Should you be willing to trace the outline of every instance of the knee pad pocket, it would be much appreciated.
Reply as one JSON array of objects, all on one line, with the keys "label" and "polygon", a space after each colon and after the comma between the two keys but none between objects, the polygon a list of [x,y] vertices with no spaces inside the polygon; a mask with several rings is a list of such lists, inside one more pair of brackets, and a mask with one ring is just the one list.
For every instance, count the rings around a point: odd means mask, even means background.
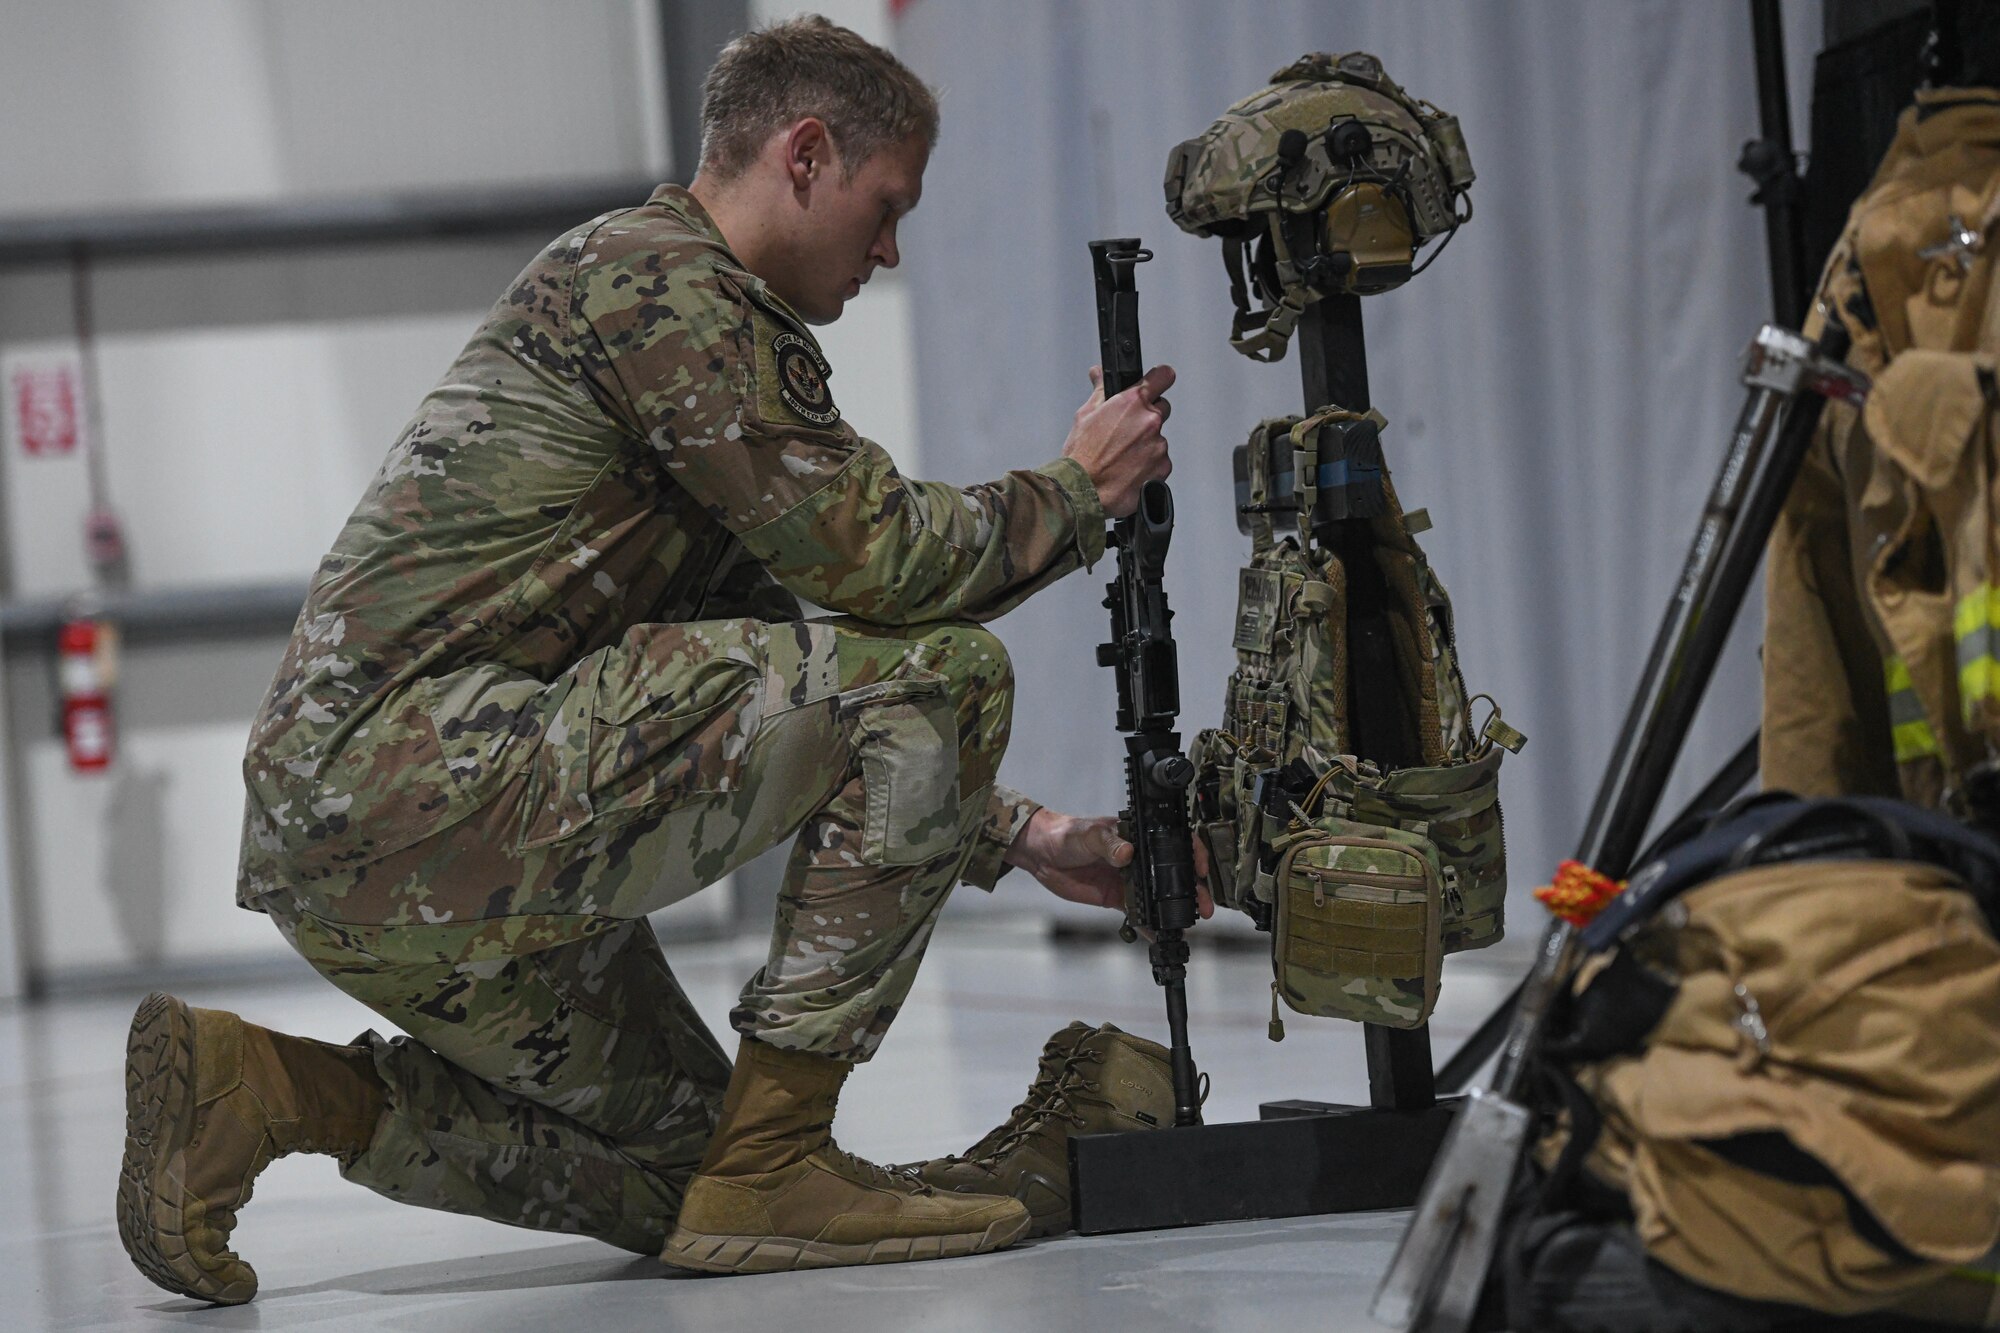
[{"label": "knee pad pocket", "polygon": [[852,720],[854,746],[861,763],[866,800],[863,859],[873,865],[916,865],[950,852],[960,838],[959,763],[956,713],[945,676],[933,671],[912,669],[893,679],[843,695],[841,708]]}]

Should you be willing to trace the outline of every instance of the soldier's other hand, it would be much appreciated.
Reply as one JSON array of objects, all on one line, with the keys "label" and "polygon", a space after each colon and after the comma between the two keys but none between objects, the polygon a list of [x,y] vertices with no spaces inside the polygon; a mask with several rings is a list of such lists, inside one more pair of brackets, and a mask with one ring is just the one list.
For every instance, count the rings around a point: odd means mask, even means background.
[{"label": "soldier's other hand", "polygon": [[1171,366],[1155,366],[1138,383],[1107,401],[1103,396],[1101,369],[1093,366],[1090,372],[1094,392],[1077,411],[1063,454],[1078,461],[1089,474],[1107,515],[1116,519],[1128,516],[1136,510],[1140,491],[1148,480],[1164,480],[1173,469],[1162,430],[1172,410],[1164,395],[1177,378]]},{"label": "soldier's other hand", "polygon": [[1055,895],[1068,901],[1123,911],[1124,900],[1122,869],[1131,862],[1135,848],[1117,834],[1117,819],[1109,817],[1084,818],[1062,814],[1044,807],[1034,813],[1003,859],[1026,870]]},{"label": "soldier's other hand", "polygon": [[[1116,817],[1076,817],[1043,808],[1034,814],[1004,858],[1010,863],[1027,870],[1053,894],[1068,901],[1123,911],[1125,899],[1124,868],[1130,865],[1136,849],[1119,835]],[[1213,915],[1213,902],[1207,886],[1205,850],[1196,842],[1199,916],[1207,918]]]},{"label": "soldier's other hand", "polygon": [[1211,872],[1211,860],[1204,838],[1197,836],[1192,839],[1191,845],[1197,880],[1198,915],[1203,919],[1212,918],[1214,910],[1214,902],[1210,886]]}]

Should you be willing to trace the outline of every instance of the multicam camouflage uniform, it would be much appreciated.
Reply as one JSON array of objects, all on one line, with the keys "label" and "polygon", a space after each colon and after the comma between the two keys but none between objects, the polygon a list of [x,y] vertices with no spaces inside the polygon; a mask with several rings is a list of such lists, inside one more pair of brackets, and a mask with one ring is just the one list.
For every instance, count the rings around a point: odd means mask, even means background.
[{"label": "multicam camouflage uniform", "polygon": [[[316,969],[416,1039],[369,1038],[392,1111],[348,1177],[406,1201],[658,1251],[712,1127],[730,1066],[676,984],[643,915],[688,895],[796,831],[767,964],[745,987],[731,1024],[757,1040],[859,1062],[872,1054],[903,1001],[942,903],[959,880],[990,889],[1034,804],[994,782],[1012,709],[1009,661],[997,638],[975,626],[1102,553],[1104,518],[1087,473],[1068,460],[965,489],[909,480],[838,417],[822,353],[801,320],[731,255],[709,216],[685,190],[665,186],[643,207],[606,215],[559,239],[523,272],[413,419],[321,568],[251,738],[240,902],[268,913]],[[840,616],[801,621],[796,593]]]}]

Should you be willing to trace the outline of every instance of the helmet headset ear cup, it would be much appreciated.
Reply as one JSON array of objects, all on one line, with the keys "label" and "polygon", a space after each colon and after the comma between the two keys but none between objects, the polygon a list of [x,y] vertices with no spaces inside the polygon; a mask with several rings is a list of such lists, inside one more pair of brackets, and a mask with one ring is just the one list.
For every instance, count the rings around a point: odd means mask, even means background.
[{"label": "helmet headset ear cup", "polygon": [[[1307,215],[1286,215],[1275,224],[1284,228],[1298,286],[1313,298],[1344,293],[1373,294],[1398,286],[1412,274],[1416,242],[1407,221],[1407,207],[1399,196],[1371,183],[1361,183],[1335,194],[1324,208]],[[1288,282],[1281,274],[1272,227],[1257,234],[1250,256],[1249,277],[1254,291],[1268,305],[1284,301]]]}]

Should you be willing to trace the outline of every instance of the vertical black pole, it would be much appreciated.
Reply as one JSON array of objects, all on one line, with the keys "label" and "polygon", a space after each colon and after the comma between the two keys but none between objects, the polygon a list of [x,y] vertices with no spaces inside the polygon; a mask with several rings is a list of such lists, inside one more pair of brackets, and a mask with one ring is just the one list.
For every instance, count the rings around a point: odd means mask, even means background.
[{"label": "vertical black pole", "polygon": [[1752,201],[1763,206],[1775,323],[1797,331],[1803,322],[1812,274],[1807,271],[1799,193],[1800,181],[1792,136],[1781,19],[1778,0],[1750,0],[1761,137],[1745,144],[1738,166],[1759,185]]},{"label": "vertical black pole", "polygon": [[[1344,520],[1328,536],[1345,569],[1348,585],[1350,663],[1348,711],[1356,756],[1396,768],[1422,763],[1401,720],[1411,715],[1408,702],[1400,697],[1399,677],[1391,662],[1368,662],[1391,651],[1386,618],[1387,589],[1364,520]],[[1360,297],[1353,295],[1325,297],[1306,308],[1296,331],[1306,412],[1329,406],[1364,412],[1371,407]],[[1428,1028],[1395,1029],[1365,1023],[1364,1031],[1371,1106],[1384,1109],[1421,1110],[1435,1103],[1435,1086]],[[1384,719],[1397,719],[1398,726],[1383,726]]]},{"label": "vertical black pole", "polygon": [[1345,294],[1323,298],[1306,309],[1296,330],[1306,413],[1331,405],[1365,413],[1371,406],[1360,296]]}]

